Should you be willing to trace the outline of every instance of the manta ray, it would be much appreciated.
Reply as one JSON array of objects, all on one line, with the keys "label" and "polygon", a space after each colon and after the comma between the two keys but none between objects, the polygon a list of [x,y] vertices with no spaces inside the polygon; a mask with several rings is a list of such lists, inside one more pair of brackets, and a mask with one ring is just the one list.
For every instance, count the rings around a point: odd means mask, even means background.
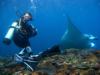
[{"label": "manta ray", "polygon": [[87,49],[95,46],[95,43],[94,45],[93,40],[94,40],[97,38],[92,35],[87,34],[83,34],[72,22],[70,18],[68,18],[68,24],[67,29],[61,39],[60,44],[60,48],[63,49],[75,48],[80,49]]}]

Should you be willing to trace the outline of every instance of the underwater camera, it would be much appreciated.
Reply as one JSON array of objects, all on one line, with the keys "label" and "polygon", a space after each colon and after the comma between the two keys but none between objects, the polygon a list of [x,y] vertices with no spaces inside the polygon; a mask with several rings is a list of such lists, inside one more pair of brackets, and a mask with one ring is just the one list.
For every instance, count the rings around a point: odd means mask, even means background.
[{"label": "underwater camera", "polygon": [[14,33],[14,31],[17,27],[17,22],[13,22],[5,36],[3,40],[3,44],[4,43],[8,45],[10,44]]}]

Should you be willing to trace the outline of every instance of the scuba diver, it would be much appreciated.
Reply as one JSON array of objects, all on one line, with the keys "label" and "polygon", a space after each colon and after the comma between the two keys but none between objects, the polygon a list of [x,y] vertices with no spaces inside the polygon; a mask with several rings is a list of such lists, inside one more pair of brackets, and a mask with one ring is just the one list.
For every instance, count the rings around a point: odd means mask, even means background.
[{"label": "scuba diver", "polygon": [[33,17],[32,19],[32,14],[29,12],[25,12],[21,17],[20,19],[15,21],[16,22],[13,22],[8,31],[3,40],[3,44],[4,43],[8,45],[10,44],[13,39],[13,42],[16,43],[14,44],[20,48],[21,48],[23,49],[19,52],[18,56],[22,56],[29,57],[32,55],[32,50],[30,46],[29,38],[33,37],[37,35],[37,30],[33,25],[29,24],[29,21],[32,21]]},{"label": "scuba diver", "polygon": [[14,60],[18,63],[24,63],[29,69],[33,71],[33,68],[27,63],[34,62],[36,61],[32,60],[34,61],[29,60],[28,62],[28,58],[32,56],[33,56],[31,47],[30,46],[29,38],[33,37],[37,35],[37,30],[33,25],[29,24],[30,23],[28,22],[33,20],[32,15],[30,12],[25,12],[21,17],[20,19],[13,22],[8,31],[3,40],[3,43],[7,44],[8,46],[11,42],[12,40],[15,44],[17,46],[20,48],[22,48],[22,49],[19,53],[15,55]]}]

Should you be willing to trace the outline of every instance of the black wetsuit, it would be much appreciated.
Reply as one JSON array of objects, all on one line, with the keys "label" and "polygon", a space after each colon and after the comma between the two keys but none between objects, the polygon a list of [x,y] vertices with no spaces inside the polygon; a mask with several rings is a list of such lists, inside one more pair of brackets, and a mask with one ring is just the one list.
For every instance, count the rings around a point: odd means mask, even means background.
[{"label": "black wetsuit", "polygon": [[[14,32],[13,40],[16,45],[21,48],[26,48],[24,47],[30,46],[29,38],[35,36],[37,33],[36,28],[34,28],[30,25],[27,23],[21,22],[20,26],[21,24],[21,28],[20,29],[16,29]],[[17,21],[18,23],[19,25],[19,21]]]}]

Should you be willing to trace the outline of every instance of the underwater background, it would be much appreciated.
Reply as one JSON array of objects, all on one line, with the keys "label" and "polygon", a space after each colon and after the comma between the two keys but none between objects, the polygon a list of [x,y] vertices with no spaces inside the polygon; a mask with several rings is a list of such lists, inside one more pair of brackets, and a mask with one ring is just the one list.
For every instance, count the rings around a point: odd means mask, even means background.
[{"label": "underwater background", "polygon": [[20,15],[24,13],[26,11],[30,11],[32,14],[34,19],[31,23],[38,29],[38,34],[37,36],[30,39],[30,41],[33,51],[35,54],[45,50],[48,48],[53,46],[54,45],[59,43],[63,35],[67,28],[67,17],[69,16],[72,21],[74,25],[78,27],[82,33],[92,34],[93,35],[97,37],[98,37],[99,40],[97,41],[96,42],[96,47],[94,48],[99,49],[100,47],[99,48],[100,40],[99,38],[100,36],[100,0],[0,0],[0,56],[7,56],[12,55],[19,52],[22,49],[19,49],[12,41],[11,45],[8,46],[2,43],[2,41],[9,28],[9,27],[12,23],[14,21],[20,18]]}]

